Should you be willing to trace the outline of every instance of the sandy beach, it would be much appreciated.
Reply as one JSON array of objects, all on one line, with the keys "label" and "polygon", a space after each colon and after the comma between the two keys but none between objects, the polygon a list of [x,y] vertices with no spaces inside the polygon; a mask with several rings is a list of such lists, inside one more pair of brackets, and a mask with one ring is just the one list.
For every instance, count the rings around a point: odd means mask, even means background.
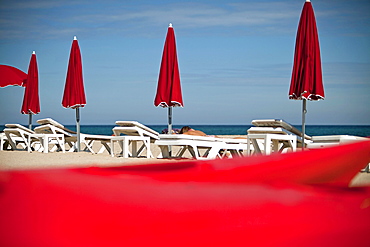
[{"label": "sandy beach", "polygon": [[[112,157],[106,152],[99,154],[93,154],[90,152],[74,152],[70,153],[68,152],[64,153],[60,152],[40,153],[35,151],[30,153],[26,151],[0,151],[0,170],[40,169],[59,168],[70,168],[93,167],[110,167],[114,166],[137,165],[166,162],[180,162],[187,159],[180,160],[176,159],[169,159],[147,158],[141,157],[135,158]],[[359,172],[354,178],[351,183],[351,186],[370,186],[370,173]],[[160,150],[158,146],[151,144],[151,150],[155,158],[160,154]],[[99,143],[94,143],[94,150],[99,150]],[[229,138],[232,136],[224,136]]]}]

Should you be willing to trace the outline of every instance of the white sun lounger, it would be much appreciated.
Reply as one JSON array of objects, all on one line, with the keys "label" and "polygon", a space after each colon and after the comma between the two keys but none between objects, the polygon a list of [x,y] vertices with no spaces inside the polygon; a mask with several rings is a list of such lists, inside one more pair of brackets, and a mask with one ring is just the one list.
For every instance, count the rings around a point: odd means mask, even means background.
[{"label": "white sun lounger", "polygon": [[[85,145],[84,151],[89,151],[93,153],[102,153],[106,150],[112,157],[115,156],[114,145],[115,142],[118,142],[122,150],[123,157],[139,157],[140,151],[136,152],[135,146],[138,141],[143,141],[145,146],[147,149],[147,157],[151,156],[150,155],[150,143],[149,138],[142,138],[137,136],[131,137],[133,138],[122,136],[116,136],[96,135],[81,133],[80,136],[80,142]],[[35,131],[39,133],[53,133],[64,134],[66,143],[70,146],[69,152],[73,152],[77,149],[76,145],[77,139],[76,132],[70,130],[51,118],[44,119],[36,120],[41,125],[35,128]],[[101,147],[98,152],[93,151],[93,143],[98,140],[101,144]],[[129,152],[127,147],[133,142],[133,151]]]},{"label": "white sun lounger", "polygon": [[30,153],[32,149],[34,149],[41,152],[48,153],[49,149],[49,144],[53,144],[54,147],[60,149],[64,152],[65,151],[64,146],[64,138],[62,135],[50,134],[39,134],[19,124],[6,124],[6,129],[3,130],[13,150],[18,150],[17,146],[19,143],[24,144],[21,149],[27,149]]},{"label": "white sun lounger", "polygon": [[[5,135],[7,139],[12,150],[28,150],[29,146],[31,149],[31,145],[35,144],[38,145],[35,143],[29,143],[28,139],[29,135],[34,134],[35,134],[35,132],[19,124],[5,124],[6,128],[4,130]],[[33,142],[39,140],[37,139],[32,139]],[[40,146],[36,148],[37,150],[41,147]]]},{"label": "white sun lounger", "polygon": [[[289,134],[281,128],[265,127],[251,127],[247,132],[248,134],[248,151],[253,149],[255,154],[261,153],[268,154],[279,152],[284,152],[290,149],[292,151],[296,151],[297,143],[297,136],[295,135]],[[251,148],[249,145],[253,145]]]},{"label": "white sun lounger", "polygon": [[[150,143],[155,141],[159,139],[159,133],[148,127],[136,121],[116,121],[116,126],[112,129],[115,136],[120,137],[125,137],[125,146],[121,146],[125,158],[127,155],[136,156],[140,156],[145,150],[148,157],[154,157],[150,149]],[[142,144],[138,149],[138,142],[142,142]],[[129,148],[131,145],[131,153]]]},{"label": "white sun lounger", "polygon": [[10,147],[11,149],[10,144],[7,137],[6,136],[4,132],[1,132],[0,135],[0,151],[7,150],[9,146],[9,149]]},{"label": "white sun lounger", "polygon": [[[347,135],[337,135],[315,136],[311,136],[305,135],[304,142],[307,148],[312,149],[317,148],[321,148],[350,142],[362,140],[367,139],[364,137],[355,136]],[[261,128],[261,134],[264,130],[267,134],[267,132],[272,129],[278,129],[287,133],[288,134],[293,134],[297,136],[298,141],[302,142],[302,132],[297,129],[286,122],[280,119],[265,119],[263,120],[252,120],[252,124]],[[251,128],[257,128],[253,127]]]},{"label": "white sun lounger", "polygon": [[[40,119],[36,122],[42,125],[35,127],[35,132],[39,134],[47,134],[49,133],[63,135],[66,144],[68,144],[70,148],[68,152],[73,152],[77,150],[77,144],[76,146],[77,138],[77,133],[67,128],[63,125],[56,121],[50,118],[46,118],[44,119]],[[89,151],[93,153],[97,153],[93,149],[93,144],[95,140],[101,140],[106,136],[85,134],[81,133],[80,136],[80,142],[85,145],[84,151]],[[110,154],[110,148],[106,144],[102,142],[102,148],[98,153],[104,152],[104,147]]]},{"label": "white sun lounger", "polygon": [[[132,136],[114,136],[94,135],[87,135],[83,138],[89,143],[92,141],[101,141],[102,147],[98,153],[100,153],[104,151],[103,147],[109,152],[113,158],[116,152],[115,151],[115,147],[114,143],[117,142],[121,148],[122,157],[124,158],[135,157],[139,157],[143,154],[142,150],[137,150],[137,143],[142,141],[147,151],[145,157],[150,159],[151,155],[150,142],[150,137]],[[130,152],[129,148],[130,144],[132,146],[132,150]]]},{"label": "white sun lounger", "polygon": [[45,119],[43,119],[37,120],[37,123],[41,124],[41,125],[34,128],[35,132],[38,134],[54,134],[63,135],[65,143],[69,145],[70,149],[69,148],[69,152],[73,152],[76,148],[77,136],[76,138],[75,132],[72,131],[66,128],[62,125],[54,120],[49,118]]},{"label": "white sun lounger", "polygon": [[[162,158],[169,158],[173,157],[180,158],[185,157],[186,150],[190,153],[193,158],[198,159],[209,159],[224,158],[229,152],[233,157],[238,156],[243,156],[243,152],[247,150],[248,143],[248,139],[228,139],[211,137],[205,136],[201,136],[178,134],[159,134],[160,139],[155,141],[155,144],[159,146],[161,150]],[[170,146],[179,146],[180,148],[178,152],[173,156],[170,154],[169,149]]]},{"label": "white sun lounger", "polygon": [[118,136],[122,134],[132,136],[137,136],[150,137],[151,139],[158,140],[159,138],[159,133],[148,127],[136,121],[117,121],[115,122],[117,126],[113,128],[113,131],[116,136]]},{"label": "white sun lounger", "polygon": [[[13,150],[13,149],[9,140],[5,132],[1,132],[3,133],[0,133],[0,151],[7,150]],[[18,136],[11,133],[10,132],[11,139],[15,145],[16,146],[20,145],[23,148],[21,149],[26,149],[26,145],[24,143],[23,138]]]}]

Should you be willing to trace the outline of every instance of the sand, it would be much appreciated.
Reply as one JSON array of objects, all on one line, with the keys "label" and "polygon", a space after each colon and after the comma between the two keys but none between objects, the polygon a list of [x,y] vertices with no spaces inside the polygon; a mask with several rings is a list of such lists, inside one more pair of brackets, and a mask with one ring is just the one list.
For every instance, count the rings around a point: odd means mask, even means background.
[{"label": "sand", "polygon": [[[183,160],[173,159],[143,158],[145,157],[134,158],[112,157],[106,152],[99,154],[93,154],[90,152],[75,152],[70,153],[68,152],[64,153],[60,152],[42,153],[34,151],[30,153],[26,151],[0,151],[0,171],[3,170],[38,169],[53,168],[64,168],[99,167],[106,167],[130,165],[139,165],[152,163],[169,162],[182,162]],[[370,186],[370,173],[359,172],[352,181],[350,186]],[[157,157],[160,153],[160,148],[152,143],[151,148],[154,157]],[[98,151],[99,145],[97,142],[94,146],[94,150]]]}]

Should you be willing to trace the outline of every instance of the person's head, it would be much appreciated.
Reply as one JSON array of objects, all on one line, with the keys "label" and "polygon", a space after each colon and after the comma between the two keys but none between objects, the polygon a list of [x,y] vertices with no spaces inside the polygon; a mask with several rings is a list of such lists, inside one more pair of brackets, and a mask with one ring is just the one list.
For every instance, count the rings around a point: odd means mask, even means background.
[{"label": "person's head", "polygon": [[192,129],[188,126],[183,126],[180,131],[179,134],[183,134],[189,131],[190,130]]}]

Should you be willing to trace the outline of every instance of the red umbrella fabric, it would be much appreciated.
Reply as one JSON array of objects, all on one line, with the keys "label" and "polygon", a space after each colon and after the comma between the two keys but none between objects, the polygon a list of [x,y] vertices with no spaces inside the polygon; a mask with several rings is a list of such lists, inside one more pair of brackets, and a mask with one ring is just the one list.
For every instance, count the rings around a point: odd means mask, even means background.
[{"label": "red umbrella fabric", "polygon": [[293,70],[292,75],[289,93],[289,98],[301,100],[301,99],[316,100],[324,99],[324,89],[322,79],[322,75],[320,51],[318,36],[315,17],[311,2],[306,0],[302,11],[297,33]]},{"label": "red umbrella fabric", "polygon": [[22,114],[28,114],[29,116],[29,127],[31,130],[32,126],[32,115],[40,113],[39,91],[38,82],[38,69],[36,56],[35,52],[32,53],[29,65],[25,91],[21,111]]},{"label": "red umbrella fabric", "polygon": [[302,129],[303,137],[305,133],[305,115],[307,111],[306,108],[306,100],[319,100],[325,98],[322,78],[322,74],[320,52],[319,41],[314,12],[310,1],[306,0],[301,15],[296,38],[295,56],[289,93],[289,98],[296,100],[303,100],[302,119]]},{"label": "red umbrella fabric", "polygon": [[28,75],[19,69],[11,66],[5,65],[0,65],[0,87],[13,86],[25,86],[25,83]]},{"label": "red umbrella fabric", "polygon": [[83,79],[82,66],[82,62],[80,50],[78,42],[76,36],[72,43],[67,74],[66,81],[63,98],[62,103],[63,107],[68,108],[72,108],[83,107],[86,105],[86,101],[84,89]]},{"label": "red umbrella fabric", "polygon": [[86,101],[83,80],[82,66],[82,62],[80,50],[76,36],[75,36],[72,43],[67,74],[64,92],[62,103],[63,107],[68,108],[76,109],[76,118],[77,140],[77,151],[80,152],[80,118],[79,107],[83,107],[86,105]]},{"label": "red umbrella fabric", "polygon": [[163,52],[162,59],[159,76],[157,91],[154,103],[155,106],[168,107],[178,106],[183,107],[183,103],[179,71],[174,30],[171,24],[169,25]]}]

